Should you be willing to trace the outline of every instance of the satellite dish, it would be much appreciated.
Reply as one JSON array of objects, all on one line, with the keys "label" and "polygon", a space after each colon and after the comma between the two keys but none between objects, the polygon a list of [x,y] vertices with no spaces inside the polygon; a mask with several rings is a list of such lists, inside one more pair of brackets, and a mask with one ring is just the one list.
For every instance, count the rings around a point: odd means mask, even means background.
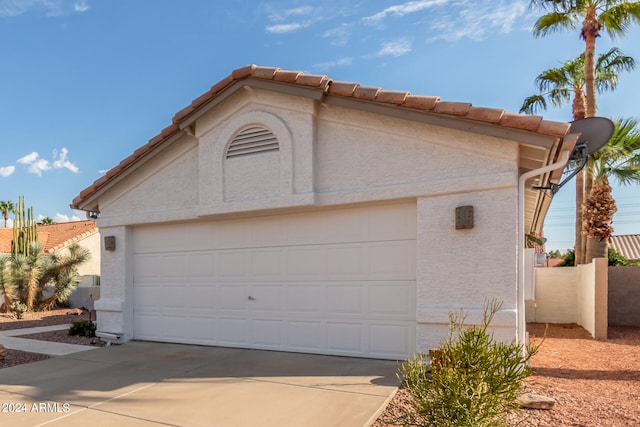
[{"label": "satellite dish", "polygon": [[587,156],[593,154],[606,145],[614,133],[615,127],[614,123],[609,119],[601,117],[590,117],[584,119],[573,121],[570,126],[569,133],[576,134],[581,134],[574,149],[573,156],[581,148],[581,144],[586,146]]},{"label": "satellite dish", "polygon": [[546,190],[550,190],[554,196],[560,189],[564,185],[576,175],[585,167],[589,156],[595,153],[607,144],[614,133],[615,127],[614,123],[609,119],[601,117],[591,117],[571,122],[568,134],[580,134],[573,151],[570,160],[578,162],[576,167],[561,183],[557,184],[550,183],[545,187],[534,187],[535,189]]}]

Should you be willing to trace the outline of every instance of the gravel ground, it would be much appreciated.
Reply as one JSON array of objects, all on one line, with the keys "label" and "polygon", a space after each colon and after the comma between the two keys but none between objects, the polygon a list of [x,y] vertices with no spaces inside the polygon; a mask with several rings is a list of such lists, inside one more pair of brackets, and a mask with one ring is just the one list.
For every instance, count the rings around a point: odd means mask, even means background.
[{"label": "gravel ground", "polygon": [[[0,331],[64,324],[70,324],[76,321],[83,320],[88,320],[88,313],[79,314],[67,314],[73,311],[69,309],[58,309],[45,312],[41,312],[27,313],[23,319],[18,320],[8,313],[0,313]],[[91,341],[96,339],[87,337],[69,336],[66,330],[41,333],[22,335],[20,337],[25,338],[68,343],[72,344],[91,345]],[[27,363],[48,359],[50,356],[16,350],[6,349],[6,357],[0,361],[0,369]],[[98,340],[96,345],[102,346],[106,343]]]},{"label": "gravel ground", "polygon": [[[521,427],[558,426],[588,427],[597,426],[640,426],[640,327],[609,327],[607,341],[593,340],[584,329],[576,325],[549,325],[547,336],[538,353],[532,359],[534,374],[524,382],[523,390],[555,398],[557,402],[553,410],[518,410],[508,416],[509,425]],[[404,390],[399,390],[384,412],[372,427],[395,426],[390,420],[405,413],[409,405],[410,398]],[[528,329],[532,337],[542,337],[546,325],[529,324]]]}]

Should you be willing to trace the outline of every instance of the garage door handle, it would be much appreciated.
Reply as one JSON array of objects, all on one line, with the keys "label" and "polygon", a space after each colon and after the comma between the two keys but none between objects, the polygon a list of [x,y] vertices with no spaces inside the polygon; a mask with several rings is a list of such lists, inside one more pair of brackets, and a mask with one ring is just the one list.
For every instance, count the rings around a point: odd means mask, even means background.
[{"label": "garage door handle", "polygon": [[251,297],[253,296],[248,296],[248,300],[251,301],[255,301],[255,298]]}]

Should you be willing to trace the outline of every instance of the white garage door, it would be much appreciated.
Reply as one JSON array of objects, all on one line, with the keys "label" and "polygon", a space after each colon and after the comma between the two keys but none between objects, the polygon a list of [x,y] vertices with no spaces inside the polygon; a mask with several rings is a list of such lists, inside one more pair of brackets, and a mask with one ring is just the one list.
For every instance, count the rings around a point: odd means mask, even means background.
[{"label": "white garage door", "polygon": [[133,233],[134,270],[134,339],[145,340],[394,359],[408,357],[415,349],[415,204],[410,203],[218,221],[136,227]]}]

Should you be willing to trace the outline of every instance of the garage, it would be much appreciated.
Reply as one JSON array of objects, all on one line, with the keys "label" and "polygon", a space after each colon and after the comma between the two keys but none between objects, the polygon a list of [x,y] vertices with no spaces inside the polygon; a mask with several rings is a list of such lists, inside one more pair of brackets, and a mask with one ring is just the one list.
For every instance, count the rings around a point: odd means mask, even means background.
[{"label": "garage", "polygon": [[404,359],[415,351],[416,247],[416,205],[412,203],[354,207],[248,218],[138,226],[132,229],[133,275],[133,339],[142,340],[392,359]]}]

